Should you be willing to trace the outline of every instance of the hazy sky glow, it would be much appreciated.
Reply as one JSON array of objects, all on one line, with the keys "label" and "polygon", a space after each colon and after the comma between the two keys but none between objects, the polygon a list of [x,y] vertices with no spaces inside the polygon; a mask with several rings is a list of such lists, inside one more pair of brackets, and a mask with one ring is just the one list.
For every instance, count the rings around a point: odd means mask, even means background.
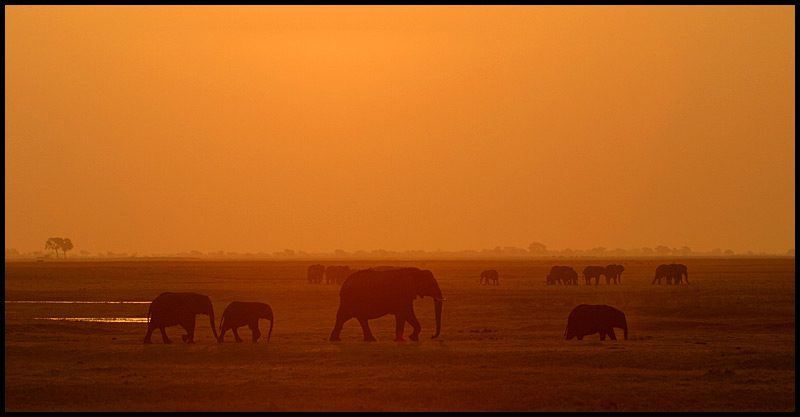
[{"label": "hazy sky glow", "polygon": [[545,243],[549,248],[688,246],[701,252],[715,248],[783,253],[795,246],[795,14],[794,6],[492,7],[403,6],[339,7],[209,6],[185,7],[5,6],[5,246],[23,251],[41,250],[49,236],[70,237],[77,250],[152,253],[203,251],[273,252],[288,248],[313,252],[369,250],[462,250]]}]

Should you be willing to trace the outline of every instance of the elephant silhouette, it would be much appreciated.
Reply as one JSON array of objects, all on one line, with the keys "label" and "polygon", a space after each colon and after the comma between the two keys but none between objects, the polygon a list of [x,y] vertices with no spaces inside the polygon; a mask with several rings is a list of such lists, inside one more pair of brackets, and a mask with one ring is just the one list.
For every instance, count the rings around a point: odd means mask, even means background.
[{"label": "elephant silhouette", "polygon": [[495,270],[487,270],[482,272],[479,280],[479,284],[483,283],[485,285],[490,285],[493,281],[494,285],[499,285],[499,273]]},{"label": "elephant silhouette", "polygon": [[330,341],[340,341],[340,333],[345,322],[352,318],[356,318],[362,327],[365,341],[375,341],[368,324],[368,320],[378,318],[388,314],[394,315],[396,320],[396,341],[403,341],[404,325],[406,321],[414,328],[409,337],[412,341],[418,341],[421,327],[413,309],[413,300],[417,297],[429,296],[433,298],[436,321],[436,331],[432,338],[438,337],[441,329],[441,317],[443,297],[438,284],[431,271],[414,268],[403,268],[390,271],[360,270],[349,276],[342,285],[340,292],[340,304],[336,317],[336,322],[330,337]]},{"label": "elephant silhouette", "polygon": [[156,297],[150,305],[148,311],[148,329],[144,340],[145,344],[151,344],[151,336],[156,327],[160,330],[164,344],[172,343],[166,333],[165,328],[170,326],[179,325],[185,329],[187,334],[182,336],[182,340],[187,343],[194,343],[195,318],[196,314],[202,314],[209,315],[212,331],[216,340],[218,336],[215,328],[213,306],[208,296],[195,293],[179,293],[165,292]]},{"label": "elephant silhouette", "polygon": [[628,340],[628,328],[625,315],[618,309],[605,305],[589,305],[581,304],[573,309],[569,315],[567,327],[565,333],[566,340],[569,340],[576,336],[578,340],[582,340],[585,336],[599,333],[601,342],[607,336],[616,341],[616,337],[613,328],[622,328],[624,331],[624,338]]},{"label": "elephant silhouette", "polygon": [[218,343],[223,343],[224,339],[224,334],[231,329],[237,343],[242,341],[237,331],[239,327],[248,325],[252,332],[252,342],[255,343],[260,338],[261,334],[258,328],[258,323],[259,319],[265,319],[270,321],[270,325],[267,342],[269,342],[274,323],[274,317],[272,309],[268,304],[257,302],[244,302],[234,301],[229,304],[223,312],[220,324],[220,332],[218,338]]},{"label": "elephant silhouette", "polygon": [[672,264],[675,268],[676,275],[675,282],[677,284],[681,284],[684,277],[685,276],[686,283],[689,284],[687,267],[685,265],[681,264]]},{"label": "elephant silhouette", "polygon": [[[665,277],[667,285],[672,285],[673,281],[675,281],[677,285],[678,281],[679,272],[676,264],[661,264],[656,268],[654,280],[650,283],[654,285],[656,281],[660,286],[661,282],[661,279]],[[688,277],[687,280],[688,283]]]},{"label": "elephant silhouette", "polygon": [[605,267],[605,273],[604,273],[607,284],[611,285],[612,279],[615,285],[619,283],[621,284],[621,274],[624,270],[624,267],[622,265],[612,264]]},{"label": "elephant silhouette", "polygon": [[555,266],[551,268],[549,275],[546,278],[546,284],[549,285],[561,284],[568,285],[568,284],[577,285],[578,283],[578,275],[576,271],[571,267],[567,266]]},{"label": "elephant silhouette", "polygon": [[316,264],[309,266],[307,271],[309,284],[322,284],[323,276],[325,272],[325,267],[320,264]]},{"label": "elephant silhouette", "polygon": [[605,267],[599,266],[587,266],[583,271],[584,277],[586,281],[586,285],[591,285],[591,279],[595,277],[595,285],[599,285],[599,281],[600,275],[605,275],[606,271]]},{"label": "elephant silhouette", "polygon": [[349,266],[328,266],[326,270],[326,284],[342,284],[346,278],[356,271],[349,268]]}]

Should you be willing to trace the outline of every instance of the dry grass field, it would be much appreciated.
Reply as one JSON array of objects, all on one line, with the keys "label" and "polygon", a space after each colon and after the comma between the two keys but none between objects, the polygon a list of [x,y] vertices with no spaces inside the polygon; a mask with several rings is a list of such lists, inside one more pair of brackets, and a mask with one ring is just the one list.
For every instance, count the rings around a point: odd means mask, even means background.
[{"label": "dry grass field", "polygon": [[[434,340],[433,302],[428,298],[414,302],[422,327],[420,342],[394,343],[394,317],[388,316],[369,322],[378,342],[364,342],[357,320],[346,322],[340,343],[328,341],[338,306],[339,285],[309,285],[305,269],[314,262],[223,261],[49,262],[5,262],[5,411],[696,411],[795,411],[795,259],[686,259],[691,286],[650,285],[656,265],[675,259],[580,260],[559,259],[527,261],[446,261],[320,262],[362,268],[381,265],[414,266],[433,271],[447,300],[444,304],[441,336]],[[268,322],[261,321],[262,340],[253,345],[248,328],[239,330],[245,342],[236,344],[229,332],[223,345],[214,341],[207,316],[198,315],[195,345],[180,342],[181,327],[167,328],[174,344],[164,346],[157,331],[150,346],[142,344],[147,325],[140,322],[89,322],[46,320],[50,318],[145,318],[148,303],[15,303],[21,301],[150,301],[164,291],[191,291],[208,295],[214,303],[217,322],[229,301],[258,301],[270,304],[275,312],[275,326],[270,343],[265,342]],[[566,342],[563,336],[569,312],[578,304],[609,304],[627,313],[630,339],[600,342],[598,334]],[[612,262],[626,266],[619,285],[590,285],[545,286],[545,277],[552,265],[568,265],[580,272],[587,265],[606,265]],[[481,270],[498,269],[499,286],[477,285]]]}]

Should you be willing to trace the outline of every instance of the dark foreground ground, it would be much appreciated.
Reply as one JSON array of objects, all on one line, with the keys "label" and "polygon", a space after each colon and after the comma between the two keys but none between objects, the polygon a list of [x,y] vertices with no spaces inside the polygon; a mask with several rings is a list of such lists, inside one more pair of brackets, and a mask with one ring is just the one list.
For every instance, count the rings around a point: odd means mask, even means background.
[{"label": "dark foreground ground", "polygon": [[[338,262],[358,269],[380,265],[415,266],[433,271],[445,295],[442,335],[433,341],[433,305],[428,298],[414,302],[423,329],[420,342],[393,343],[394,319],[389,316],[370,322],[378,342],[364,343],[357,320],[346,322],[340,343],[327,342],[338,306],[338,285],[309,285],[306,280],[307,262],[5,262],[5,411],[599,411],[795,411],[795,259],[686,259],[691,286],[650,285],[656,265],[675,260],[557,260],[527,261],[430,261]],[[262,340],[253,345],[247,327],[239,331],[246,343],[234,343],[230,333],[223,345],[213,340],[207,316],[197,316],[196,345],[182,344],[179,326],[167,329],[175,344],[163,345],[156,331],[152,345],[142,345],[146,323],[54,321],[47,318],[145,318],[148,304],[13,303],[8,301],[150,301],[163,291],[192,291],[211,296],[218,319],[229,301],[261,301],[272,305],[276,316],[272,340],[266,344],[267,322],[261,321]],[[627,313],[630,340],[600,341],[596,334],[581,341],[562,339],[570,309],[579,304],[609,304]],[[569,265],[581,272],[586,265],[606,265],[610,262],[625,265],[621,285],[544,286],[544,279],[553,264]],[[477,282],[481,270],[498,269],[500,286],[480,286]]]}]

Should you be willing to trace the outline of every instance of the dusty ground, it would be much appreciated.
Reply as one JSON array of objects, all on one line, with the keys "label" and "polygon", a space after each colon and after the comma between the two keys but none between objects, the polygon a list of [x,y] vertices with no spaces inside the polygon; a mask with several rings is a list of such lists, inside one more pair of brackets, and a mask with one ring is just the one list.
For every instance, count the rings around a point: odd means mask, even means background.
[{"label": "dusty ground", "polygon": [[[562,260],[494,261],[338,262],[356,268],[391,264],[432,270],[445,294],[442,336],[434,341],[433,302],[427,298],[414,303],[423,328],[420,342],[393,343],[394,319],[389,316],[370,322],[378,343],[365,343],[356,320],[346,322],[340,343],[327,342],[338,306],[338,285],[308,285],[305,268],[314,262],[6,262],[5,268],[5,411],[306,411],[382,410],[435,411],[691,411],[795,411],[795,259],[686,259],[691,286],[650,285],[655,267],[671,260]],[[271,304],[277,316],[271,342],[266,344],[267,322],[261,321],[262,339],[256,344],[249,343],[249,329],[240,329],[246,343],[215,343],[206,316],[197,316],[196,345],[181,344],[179,326],[167,331],[176,344],[163,345],[156,331],[152,345],[142,345],[147,324],[56,321],[38,319],[57,317],[146,317],[148,304],[20,304],[7,301],[34,300],[111,301],[133,300],[150,301],[163,291],[193,291],[211,296],[218,317],[230,301],[259,301]],[[581,303],[613,305],[627,314],[630,340],[600,341],[596,334],[579,342],[562,340],[569,310]],[[602,265],[618,262],[626,267],[619,286],[544,286],[544,278],[552,265],[570,265],[580,272],[587,264]],[[486,268],[499,270],[500,286],[478,286],[479,273]]]}]

